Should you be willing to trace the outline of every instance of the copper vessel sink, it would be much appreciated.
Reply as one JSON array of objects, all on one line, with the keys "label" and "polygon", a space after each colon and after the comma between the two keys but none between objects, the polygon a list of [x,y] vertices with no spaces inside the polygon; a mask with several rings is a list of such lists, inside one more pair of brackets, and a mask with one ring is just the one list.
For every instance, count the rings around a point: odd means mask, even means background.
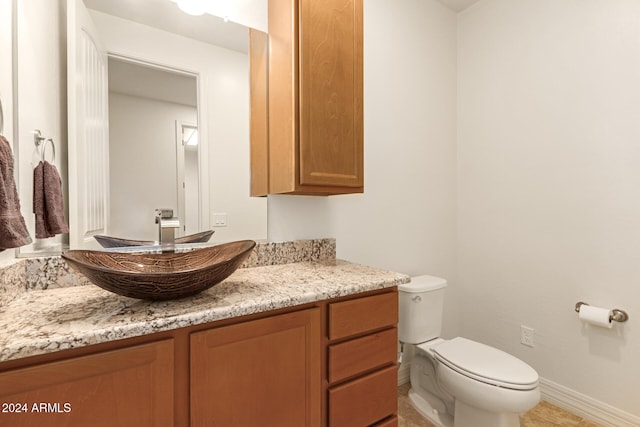
[{"label": "copper vessel sink", "polygon": [[[157,242],[144,240],[134,240],[102,235],[94,235],[94,237],[103,248],[108,248],[138,246],[150,246],[157,245]],[[212,229],[207,231],[201,232],[185,236],[175,238],[175,244],[200,243],[204,243],[209,241],[214,232]]]},{"label": "copper vessel sink", "polygon": [[250,254],[256,243],[250,240],[227,243],[182,253],[135,254],[126,253],[93,251],[89,250],[70,250],[62,253],[62,257],[74,268],[86,276],[90,281],[104,289],[128,297],[150,300],[169,300],[193,295],[205,290],[224,280],[236,270]]}]

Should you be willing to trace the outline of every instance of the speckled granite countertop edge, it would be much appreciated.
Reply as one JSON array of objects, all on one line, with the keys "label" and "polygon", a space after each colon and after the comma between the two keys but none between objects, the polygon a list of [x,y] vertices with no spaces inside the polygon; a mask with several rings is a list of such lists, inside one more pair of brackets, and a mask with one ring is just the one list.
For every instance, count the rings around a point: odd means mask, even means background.
[{"label": "speckled granite countertop edge", "polygon": [[226,280],[210,289],[195,296],[179,300],[156,302],[141,301],[112,294],[95,286],[80,286],[31,291],[18,296],[0,311],[0,362],[138,336],[289,307],[395,286],[410,281],[407,275],[338,260],[334,265],[310,262],[254,267],[239,269]]}]

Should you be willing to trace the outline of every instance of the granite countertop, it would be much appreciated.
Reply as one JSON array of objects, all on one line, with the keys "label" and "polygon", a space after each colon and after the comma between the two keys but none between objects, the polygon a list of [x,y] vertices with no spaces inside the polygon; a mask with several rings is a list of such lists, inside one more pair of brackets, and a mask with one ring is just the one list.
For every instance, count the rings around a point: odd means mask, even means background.
[{"label": "granite countertop", "polygon": [[239,269],[223,282],[195,296],[178,300],[155,302],[132,299],[111,293],[93,285],[59,287],[23,292],[0,308],[0,362],[24,357],[137,336],[287,307],[395,286],[410,281],[406,275],[338,260],[331,262],[319,262],[301,261],[287,264],[258,266]]}]

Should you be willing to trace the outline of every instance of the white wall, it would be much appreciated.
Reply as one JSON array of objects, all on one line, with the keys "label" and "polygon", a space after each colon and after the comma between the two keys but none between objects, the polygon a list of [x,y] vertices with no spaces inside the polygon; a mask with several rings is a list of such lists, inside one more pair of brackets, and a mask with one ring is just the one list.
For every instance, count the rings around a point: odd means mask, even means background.
[{"label": "white wall", "polygon": [[[503,349],[529,362],[544,378],[640,417],[640,363],[640,283],[640,82],[640,3],[635,0],[484,0],[459,15],[458,50],[458,263],[454,294],[463,334]],[[610,330],[582,326],[573,308],[581,300],[597,306],[627,309],[631,320]],[[534,349],[519,344],[521,323],[536,329]]]},{"label": "white wall", "polygon": [[209,186],[208,198],[205,202],[209,223],[213,224],[213,214],[217,212],[228,213],[228,227],[218,227],[212,240],[220,242],[249,238],[262,239],[267,236],[266,199],[249,197],[250,188],[249,137],[249,84],[247,55],[179,36],[91,10],[92,17],[101,34],[104,44],[109,52],[140,59],[153,63],[170,66],[199,74],[199,129],[201,137],[208,141],[208,149],[203,160],[205,164],[205,180]]},{"label": "white wall", "polygon": [[[33,214],[33,170],[41,159],[40,150],[34,145],[33,131],[38,128],[44,138],[52,138],[55,144],[56,154],[55,164],[62,177],[64,191],[66,194],[66,150],[67,128],[66,101],[66,2],[62,0],[48,1],[44,2],[40,1],[18,0],[18,78],[19,174],[19,192],[22,212],[34,243],[20,249],[23,254],[35,251],[60,251],[62,239],[68,236],[59,235],[48,239],[35,239],[35,218]],[[48,147],[45,160],[52,162],[52,156]]]},{"label": "white wall", "polygon": [[[459,15],[457,45],[455,17],[432,1],[366,1],[365,8],[365,195],[313,198],[269,197],[269,238],[326,235],[337,237],[338,257],[413,274],[437,274],[449,279],[444,336],[464,335],[510,352],[535,366],[547,386],[554,384],[580,402],[591,402],[626,419],[626,425],[635,425],[640,411],[640,396],[636,390],[640,377],[640,332],[636,328],[640,302],[640,256],[637,249],[640,238],[640,146],[637,141],[640,130],[640,3],[632,0],[557,1],[553,0],[484,0]],[[626,308],[632,320],[611,330],[583,327],[572,308],[579,299],[600,306]],[[535,328],[535,348],[520,345],[520,324]]]},{"label": "white wall", "polygon": [[110,190],[109,234],[118,237],[145,240],[158,240],[158,227],[154,221],[155,208],[173,208],[177,215],[178,206],[175,120],[195,124],[197,120],[197,110],[193,107],[111,92],[109,96],[109,120],[110,142],[109,146]]},{"label": "white wall", "polygon": [[[400,1],[368,0],[364,3],[364,80],[365,194],[324,197],[269,196],[269,240],[317,237],[335,237],[337,241],[337,254],[340,258],[415,275],[428,273],[452,278],[454,265],[455,213],[456,14],[434,0],[404,0]],[[447,321],[447,330],[455,330],[455,318]]]}]

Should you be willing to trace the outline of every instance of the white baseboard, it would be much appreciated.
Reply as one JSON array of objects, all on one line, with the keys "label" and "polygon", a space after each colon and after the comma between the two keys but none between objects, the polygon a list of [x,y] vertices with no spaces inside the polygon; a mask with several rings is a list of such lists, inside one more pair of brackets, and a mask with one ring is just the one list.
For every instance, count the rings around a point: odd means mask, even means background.
[{"label": "white baseboard", "polygon": [[[539,382],[543,401],[547,401],[576,415],[604,426],[613,427],[636,427],[640,426],[640,417],[631,414],[614,407],[544,378],[540,378]],[[409,371],[410,363],[404,363],[399,366],[398,373],[398,386],[408,383],[410,379]]]},{"label": "white baseboard", "polygon": [[[640,427],[640,417],[621,410],[605,403],[549,380],[540,377],[539,382],[542,399],[568,411],[585,419],[590,420],[603,426],[614,427]],[[403,363],[399,365],[398,374],[398,386],[402,385],[410,382],[410,363]]]},{"label": "white baseboard", "polygon": [[581,417],[605,426],[618,427],[636,427],[640,426],[640,417],[634,415],[623,411],[609,405],[544,378],[540,378],[539,382],[542,398],[551,403]]}]

